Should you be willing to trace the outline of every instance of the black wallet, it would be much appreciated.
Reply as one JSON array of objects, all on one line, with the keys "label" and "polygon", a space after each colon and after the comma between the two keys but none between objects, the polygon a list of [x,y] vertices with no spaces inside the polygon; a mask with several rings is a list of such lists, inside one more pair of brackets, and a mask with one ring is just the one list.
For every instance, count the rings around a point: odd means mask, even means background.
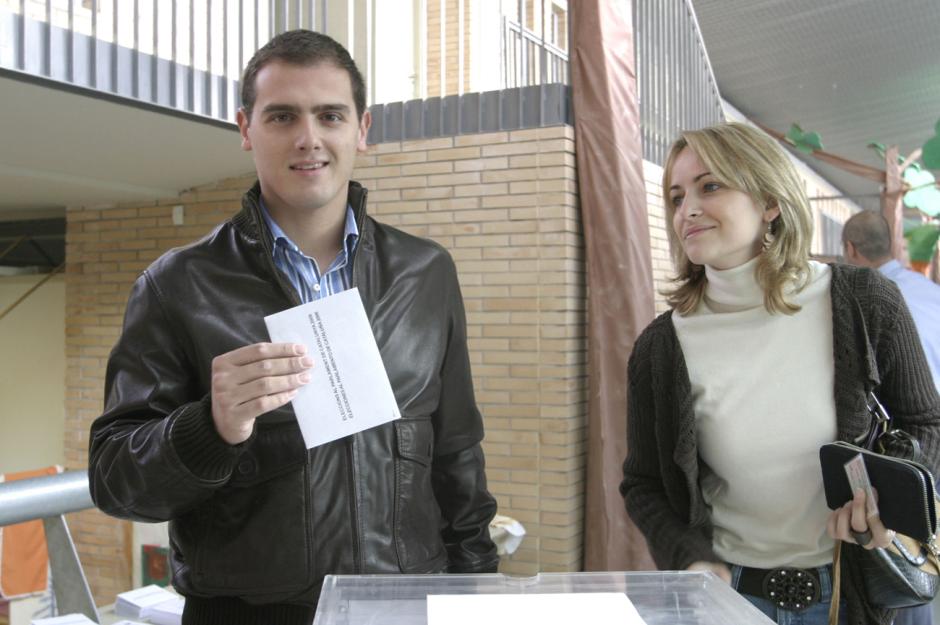
[{"label": "black wallet", "polygon": [[845,442],[834,442],[822,446],[819,451],[825,494],[828,507],[834,510],[852,499],[853,494],[843,465],[859,453],[863,455],[870,481],[878,496],[878,506],[881,520],[886,527],[925,543],[933,537],[937,530],[936,500],[934,494],[934,481],[928,469],[919,463],[904,459],[880,454]]}]

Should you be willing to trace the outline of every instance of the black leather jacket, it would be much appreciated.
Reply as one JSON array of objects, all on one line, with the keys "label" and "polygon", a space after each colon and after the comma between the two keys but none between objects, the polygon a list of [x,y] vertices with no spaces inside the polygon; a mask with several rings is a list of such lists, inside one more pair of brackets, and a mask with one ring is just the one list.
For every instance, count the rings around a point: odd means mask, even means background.
[{"label": "black leather jacket", "polygon": [[127,306],[123,332],[111,355],[107,368],[105,412],[92,425],[89,461],[90,491],[97,506],[111,515],[142,521],[170,521],[171,564],[175,586],[182,594],[203,597],[236,596],[252,603],[288,602],[315,605],[324,574],[466,572],[494,572],[499,559],[487,529],[497,504],[486,488],[482,450],[483,424],[474,399],[466,342],[465,315],[454,264],[442,247],[376,222],[365,214],[366,189],[350,182],[349,197],[361,233],[353,259],[354,285],[358,287],[403,418],[307,451],[290,405],[258,417],[252,437],[238,446],[226,445],[213,428],[210,400],[211,361],[215,356],[268,338],[262,317],[301,303],[294,289],[272,262],[270,233],[259,212],[257,185],[244,196],[242,211],[197,243],[165,253],[136,280]]}]

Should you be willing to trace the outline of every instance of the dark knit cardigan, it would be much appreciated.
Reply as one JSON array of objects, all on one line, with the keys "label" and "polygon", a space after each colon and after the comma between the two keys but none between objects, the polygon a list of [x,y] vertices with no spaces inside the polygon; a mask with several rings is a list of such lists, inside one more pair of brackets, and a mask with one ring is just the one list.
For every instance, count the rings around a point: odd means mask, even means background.
[{"label": "dark knit cardigan", "polygon": [[[624,476],[620,489],[630,516],[646,538],[652,557],[661,569],[682,570],[695,561],[722,561],[713,550],[711,518],[699,484],[701,460],[698,455],[694,408],[688,371],[669,311],[655,319],[638,338],[628,365],[628,411],[627,432],[628,454],[623,466]],[[928,465],[935,474],[940,461],[940,402],[912,318],[896,286],[877,272],[838,264],[832,266],[831,291],[835,370],[834,391],[838,440],[854,441],[868,430],[870,423],[866,408],[867,389],[871,386],[898,426],[920,440]],[[846,599],[850,624],[890,623],[894,613],[869,606],[863,595],[857,560],[859,546],[844,544],[842,562],[842,595]]]}]

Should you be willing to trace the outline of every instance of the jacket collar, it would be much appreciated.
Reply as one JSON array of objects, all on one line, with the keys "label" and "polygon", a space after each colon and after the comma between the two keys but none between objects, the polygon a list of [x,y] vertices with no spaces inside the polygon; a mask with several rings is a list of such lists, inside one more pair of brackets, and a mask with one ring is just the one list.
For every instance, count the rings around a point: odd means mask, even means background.
[{"label": "jacket collar", "polygon": [[[266,247],[270,246],[271,234],[261,212],[260,203],[260,182],[256,181],[254,185],[242,196],[242,209],[230,220],[237,231],[251,241],[261,243]],[[360,243],[364,240],[371,240],[372,235],[371,228],[367,228],[366,209],[367,190],[360,183],[350,180],[348,189],[347,202],[353,209],[360,236]]]}]

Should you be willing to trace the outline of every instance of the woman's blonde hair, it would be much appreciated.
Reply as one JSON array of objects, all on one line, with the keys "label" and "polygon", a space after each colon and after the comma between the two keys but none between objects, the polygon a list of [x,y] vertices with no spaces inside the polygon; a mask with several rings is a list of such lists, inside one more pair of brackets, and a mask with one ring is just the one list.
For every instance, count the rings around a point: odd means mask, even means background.
[{"label": "woman's blonde hair", "polygon": [[704,266],[692,263],[686,255],[672,225],[674,208],[669,200],[672,168],[678,155],[685,147],[691,149],[714,178],[725,186],[748,194],[757,207],[779,207],[780,214],[771,222],[770,230],[775,240],[759,255],[756,270],[756,278],[764,293],[764,305],[769,312],[796,313],[800,307],[787,301],[784,290],[791,284],[798,291],[804,288],[810,277],[808,260],[813,229],[813,219],[801,180],[791,162],[776,141],[761,131],[745,124],[729,122],[697,130],[683,132],[670,149],[663,171],[662,189],[667,216],[667,230],[677,274],[673,281],[675,287],[664,292],[669,304],[680,314],[686,314],[696,309],[704,297],[707,282]]}]

